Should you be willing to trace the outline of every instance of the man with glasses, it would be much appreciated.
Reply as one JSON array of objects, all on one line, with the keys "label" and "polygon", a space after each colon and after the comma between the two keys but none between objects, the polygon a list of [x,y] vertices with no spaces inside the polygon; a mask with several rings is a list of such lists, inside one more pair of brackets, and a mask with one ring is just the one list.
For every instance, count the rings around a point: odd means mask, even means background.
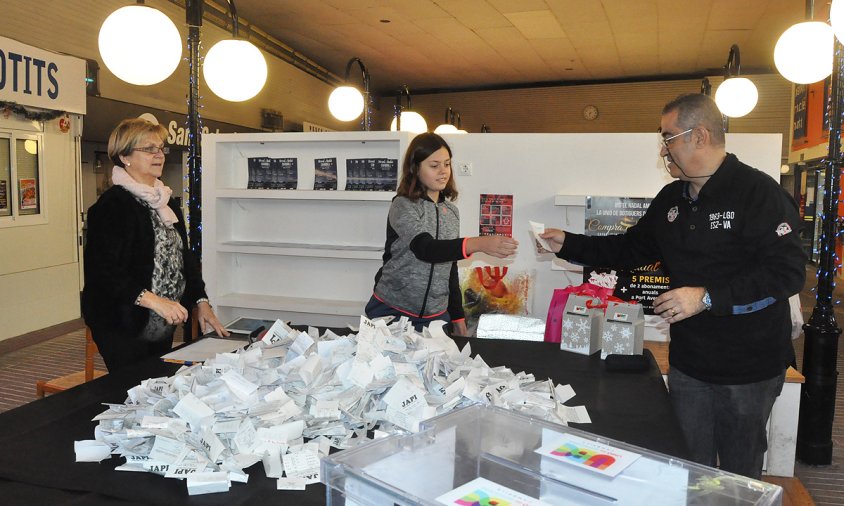
[{"label": "man with glasses", "polygon": [[671,289],[656,298],[653,309],[670,323],[669,376],[670,397],[690,449],[692,460],[757,479],[761,476],[762,458],[767,447],[765,426],[774,402],[782,388],[786,369],[795,356],[790,338],[790,315],[788,298],[802,289],[805,279],[805,257],[798,235],[801,222],[795,202],[771,177],[744,164],[726,150],[722,117],[713,99],[701,94],[681,95],[662,109],[660,153],[674,181],[660,191],[641,220],[622,235],[595,238],[551,229],[544,234],[559,257],[591,265],[631,268],[661,261],[670,276]]}]

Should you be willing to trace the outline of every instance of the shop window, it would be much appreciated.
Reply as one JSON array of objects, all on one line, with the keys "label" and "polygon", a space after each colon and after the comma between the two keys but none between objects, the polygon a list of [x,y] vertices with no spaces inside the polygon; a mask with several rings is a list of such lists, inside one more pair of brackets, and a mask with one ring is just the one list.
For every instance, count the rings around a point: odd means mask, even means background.
[{"label": "shop window", "polygon": [[42,216],[43,200],[41,157],[41,143],[40,136],[0,132],[0,226],[33,224],[29,216]]}]

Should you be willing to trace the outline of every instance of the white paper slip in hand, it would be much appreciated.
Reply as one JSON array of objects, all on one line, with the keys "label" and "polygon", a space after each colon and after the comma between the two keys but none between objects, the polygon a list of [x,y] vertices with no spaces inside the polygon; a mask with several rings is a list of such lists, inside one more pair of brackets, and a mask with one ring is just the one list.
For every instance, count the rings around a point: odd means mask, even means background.
[{"label": "white paper slip in hand", "polygon": [[[553,251],[547,240],[540,237],[540,233],[541,234],[545,232],[545,224],[536,222],[530,221],[529,222],[531,228],[532,234],[538,245],[545,249],[546,251],[551,252]],[[537,251],[539,253],[543,253],[545,252]]]}]

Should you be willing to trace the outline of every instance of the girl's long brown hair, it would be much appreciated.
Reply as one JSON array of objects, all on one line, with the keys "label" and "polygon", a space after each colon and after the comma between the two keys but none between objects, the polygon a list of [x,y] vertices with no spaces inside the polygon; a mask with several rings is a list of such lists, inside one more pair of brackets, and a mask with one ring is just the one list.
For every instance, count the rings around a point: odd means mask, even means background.
[{"label": "girl's long brown hair", "polygon": [[[427,189],[418,179],[419,164],[441,148],[446,148],[451,159],[452,155],[450,147],[442,137],[432,132],[427,132],[418,135],[412,140],[407,150],[402,169],[401,179],[397,191],[397,195],[406,197],[414,201],[426,195]],[[453,171],[445,188],[441,192],[442,196],[451,200],[456,200],[458,193],[454,180]]]}]

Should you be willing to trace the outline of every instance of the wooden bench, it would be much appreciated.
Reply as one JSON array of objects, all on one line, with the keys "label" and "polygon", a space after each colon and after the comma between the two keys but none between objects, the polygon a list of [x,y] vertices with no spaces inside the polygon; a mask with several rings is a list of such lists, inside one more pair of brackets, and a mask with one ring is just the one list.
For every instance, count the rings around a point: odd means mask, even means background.
[{"label": "wooden bench", "polygon": [[[773,406],[768,425],[768,449],[763,466],[763,471],[766,475],[789,477],[794,476],[794,470],[801,384],[805,382],[805,377],[793,367],[789,367],[786,373],[786,377],[782,392]],[[644,341],[644,347],[650,350],[654,356],[662,374],[665,379],[669,371],[668,354],[668,342]]]}]

